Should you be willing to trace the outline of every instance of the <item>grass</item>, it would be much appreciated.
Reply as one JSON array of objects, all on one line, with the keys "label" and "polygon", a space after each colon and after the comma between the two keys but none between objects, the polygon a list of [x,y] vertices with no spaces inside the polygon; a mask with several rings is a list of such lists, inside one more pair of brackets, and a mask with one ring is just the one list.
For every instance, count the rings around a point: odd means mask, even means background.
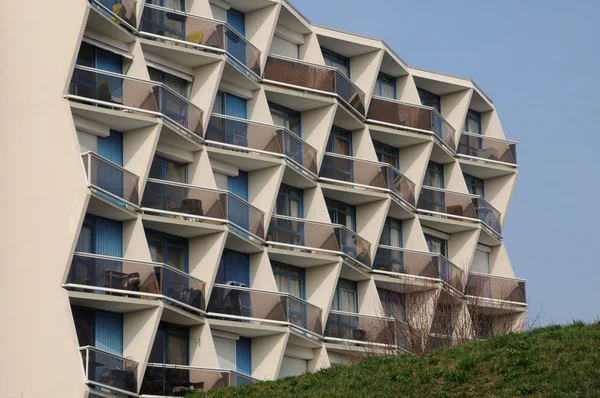
[{"label": "grass", "polygon": [[316,373],[267,382],[262,382],[242,388],[230,388],[204,393],[189,394],[187,398],[212,397],[379,397],[514,397],[520,396],[541,397],[600,397],[600,320],[590,326],[576,321],[566,326],[551,326],[524,333],[498,336],[489,340],[431,352],[422,356],[405,356],[389,359],[371,358],[352,366],[329,368]]}]

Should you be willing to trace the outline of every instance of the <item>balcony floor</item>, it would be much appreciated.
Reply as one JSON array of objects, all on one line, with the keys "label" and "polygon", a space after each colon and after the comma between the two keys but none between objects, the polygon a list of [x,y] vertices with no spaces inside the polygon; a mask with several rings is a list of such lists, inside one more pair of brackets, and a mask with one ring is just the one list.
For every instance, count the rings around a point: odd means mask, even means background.
[{"label": "balcony floor", "polygon": [[85,292],[70,290],[68,290],[68,294],[71,304],[82,306],[84,307],[120,313],[126,313],[144,310],[159,307],[161,303],[157,300],[153,300],[104,294],[98,294],[90,292]]},{"label": "balcony floor", "polygon": [[[279,325],[269,325],[265,324],[257,325],[252,323],[219,319],[215,319],[211,316],[207,321],[211,329],[219,330],[230,333],[236,334],[245,337],[251,338],[268,336],[287,332],[288,328],[287,326]],[[218,317],[218,314],[214,316]]]},{"label": "balcony floor", "polygon": [[423,214],[418,214],[418,216],[422,226],[428,227],[449,234],[457,233],[472,230],[480,228],[479,223],[466,220],[462,221],[458,219],[452,219],[452,216],[448,216],[444,218],[434,216],[430,216]]},{"label": "balcony floor", "polygon": [[102,196],[92,187],[90,187],[91,192],[91,196],[88,204],[87,213],[101,217],[123,222],[136,219],[138,217],[138,213],[128,205],[116,203],[117,199],[112,200]]},{"label": "balcony floor", "polygon": [[345,183],[337,185],[332,185],[335,183],[328,181],[323,181],[321,185],[324,196],[345,203],[356,206],[360,205],[389,199],[389,193],[384,192],[361,187],[351,187]]},{"label": "balcony floor", "polygon": [[144,38],[140,38],[139,40],[144,51],[172,61],[192,69],[225,60],[222,55],[210,53],[207,51],[202,51],[174,45],[169,43],[161,42],[160,39],[154,40]]},{"label": "balcony floor", "polygon": [[135,42],[136,38],[133,34],[113,21],[110,17],[102,12],[96,7],[89,4],[90,11],[86,26],[86,30],[88,29],[96,31],[108,37],[127,44]]},{"label": "balcony floor", "polygon": [[463,172],[474,176],[483,179],[493,178],[516,173],[518,168],[490,162],[488,162],[484,159],[479,160],[473,159],[459,158],[458,159]]},{"label": "balcony floor", "polygon": [[306,91],[301,88],[296,89],[269,83],[265,83],[264,86],[266,95],[268,100],[299,112],[307,112],[316,109],[336,104],[336,100],[332,96],[324,94],[319,94]]},{"label": "balcony floor", "polygon": [[335,264],[341,260],[341,256],[320,254],[318,252],[310,251],[301,251],[280,249],[272,247],[268,247],[268,254],[271,260],[299,267],[304,268],[309,268],[326,265]]},{"label": "balcony floor", "polygon": [[279,158],[274,156],[272,157],[265,155],[256,156],[258,155],[250,153],[253,149],[249,148],[247,153],[246,150],[238,150],[218,148],[211,145],[206,147],[210,158],[219,160],[235,166],[239,169],[249,172],[265,169],[271,167],[281,166],[284,162]]},{"label": "balcony floor", "polygon": [[109,109],[92,105],[85,103],[76,102],[71,100],[70,103],[71,111],[74,116],[79,116],[101,124],[106,125],[111,129],[119,131],[124,133],[128,131],[150,126],[161,124],[163,122],[158,118],[151,115],[144,115],[141,111],[138,113],[129,111]]},{"label": "balcony floor", "polygon": [[432,140],[431,134],[411,131],[400,126],[396,128],[378,125],[371,123],[368,126],[372,139],[382,142],[400,149],[411,146],[431,142]]},{"label": "balcony floor", "polygon": [[206,222],[189,221],[187,220],[146,214],[142,214],[142,220],[145,227],[169,234],[176,235],[186,238],[193,238],[226,231],[227,227],[223,225]]}]

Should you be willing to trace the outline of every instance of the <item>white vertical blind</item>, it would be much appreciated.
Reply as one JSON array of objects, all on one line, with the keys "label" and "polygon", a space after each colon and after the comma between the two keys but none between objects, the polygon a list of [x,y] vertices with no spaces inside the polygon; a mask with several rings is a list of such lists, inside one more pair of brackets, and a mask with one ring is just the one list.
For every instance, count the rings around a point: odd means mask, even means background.
[{"label": "white vertical blind", "polygon": [[78,129],[77,134],[81,153],[91,151],[97,153],[98,151],[98,136],[80,131]]},{"label": "white vertical blind", "polygon": [[219,365],[221,368],[226,369],[236,370],[236,340],[217,337],[213,336],[214,343],[216,352],[218,357]]},{"label": "white vertical blind", "polygon": [[225,190],[228,190],[228,176],[224,174],[216,172],[214,172],[214,177],[216,182],[217,188]]}]

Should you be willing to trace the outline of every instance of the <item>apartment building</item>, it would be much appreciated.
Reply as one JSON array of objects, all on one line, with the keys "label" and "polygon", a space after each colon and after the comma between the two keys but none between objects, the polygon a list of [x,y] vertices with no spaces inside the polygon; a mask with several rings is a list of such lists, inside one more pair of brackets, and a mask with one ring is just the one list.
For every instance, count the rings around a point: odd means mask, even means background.
[{"label": "apartment building", "polygon": [[516,143],[506,139],[493,101],[471,80],[409,66],[382,40],[314,25],[284,0],[71,0],[62,3],[42,2],[26,9],[3,8],[3,81],[7,103],[3,108],[3,241],[6,246],[3,283],[2,396],[44,397],[183,396],[188,392],[243,385],[350,363],[366,353],[407,352],[522,328],[526,313],[525,281],[516,278],[501,233],[517,176]]}]

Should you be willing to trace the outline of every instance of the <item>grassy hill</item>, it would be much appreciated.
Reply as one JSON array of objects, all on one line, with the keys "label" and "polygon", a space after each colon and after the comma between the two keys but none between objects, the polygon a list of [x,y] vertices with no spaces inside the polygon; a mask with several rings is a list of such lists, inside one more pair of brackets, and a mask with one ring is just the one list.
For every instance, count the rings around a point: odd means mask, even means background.
[{"label": "grassy hill", "polygon": [[371,358],[353,366],[331,368],[315,373],[269,382],[263,382],[241,388],[229,388],[218,391],[188,395],[188,397],[396,397],[511,397],[519,396],[550,397],[576,396],[581,397],[600,397],[600,321],[592,325],[576,322],[567,326],[552,326],[538,329],[525,333],[494,337],[487,341],[472,343],[453,348],[440,350],[421,356],[406,356],[390,359]]}]

